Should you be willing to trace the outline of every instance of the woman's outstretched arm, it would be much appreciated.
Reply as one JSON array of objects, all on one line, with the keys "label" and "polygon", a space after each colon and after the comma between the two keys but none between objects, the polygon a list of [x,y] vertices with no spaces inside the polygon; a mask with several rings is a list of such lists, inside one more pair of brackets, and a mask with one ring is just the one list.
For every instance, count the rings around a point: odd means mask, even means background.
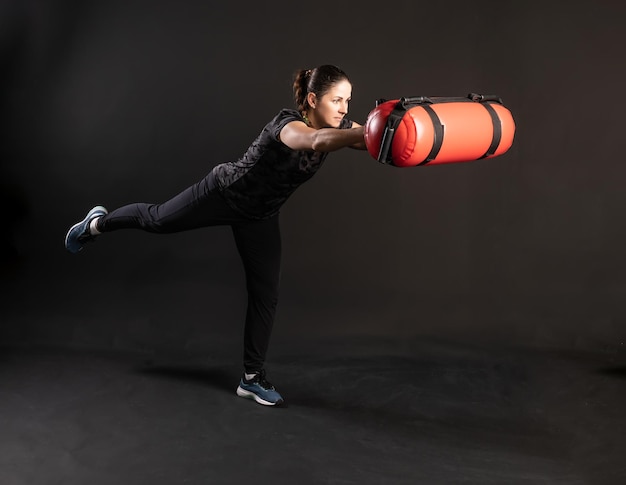
[{"label": "woman's outstretched arm", "polygon": [[315,129],[308,126],[303,122],[299,121],[292,121],[283,127],[280,133],[280,140],[286,145],[294,150],[311,150],[325,152],[331,152],[342,148],[349,147],[365,149],[364,134],[364,127],[354,122],[353,127],[348,129],[328,128]]}]

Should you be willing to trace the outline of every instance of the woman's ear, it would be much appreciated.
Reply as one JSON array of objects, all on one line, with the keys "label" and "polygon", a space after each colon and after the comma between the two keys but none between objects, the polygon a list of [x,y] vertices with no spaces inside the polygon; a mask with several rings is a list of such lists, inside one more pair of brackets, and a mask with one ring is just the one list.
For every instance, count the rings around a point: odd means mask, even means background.
[{"label": "woman's ear", "polygon": [[315,93],[310,92],[308,93],[307,94],[307,100],[308,104],[311,108],[315,108],[316,101],[316,97]]}]

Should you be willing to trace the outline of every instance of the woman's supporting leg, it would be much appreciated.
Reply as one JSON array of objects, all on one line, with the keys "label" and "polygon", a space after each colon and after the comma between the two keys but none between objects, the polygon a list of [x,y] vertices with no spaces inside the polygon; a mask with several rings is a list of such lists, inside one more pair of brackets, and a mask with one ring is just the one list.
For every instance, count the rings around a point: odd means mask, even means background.
[{"label": "woman's supporting leg", "polygon": [[233,225],[232,227],[237,247],[241,256],[245,272],[248,297],[248,302],[244,334],[244,368],[246,373],[250,374],[259,373],[263,368],[272,330],[278,299],[281,257],[281,240],[278,214],[268,220],[247,222]]}]

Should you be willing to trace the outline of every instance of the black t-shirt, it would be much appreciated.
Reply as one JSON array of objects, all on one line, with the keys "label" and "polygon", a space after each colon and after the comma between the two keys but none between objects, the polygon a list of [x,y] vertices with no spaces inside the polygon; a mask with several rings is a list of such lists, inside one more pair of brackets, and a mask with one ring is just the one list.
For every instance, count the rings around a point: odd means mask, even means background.
[{"label": "black t-shirt", "polygon": [[[280,130],[291,121],[303,121],[302,116],[294,109],[283,109],[267,124],[243,156],[237,161],[220,164],[213,169],[212,174],[216,188],[232,207],[244,215],[256,219],[264,219],[275,215],[283,204],[298,187],[313,176],[322,165],[328,154],[327,152],[304,151],[293,150],[279,140]],[[339,129],[352,128],[352,121],[344,118]]]}]

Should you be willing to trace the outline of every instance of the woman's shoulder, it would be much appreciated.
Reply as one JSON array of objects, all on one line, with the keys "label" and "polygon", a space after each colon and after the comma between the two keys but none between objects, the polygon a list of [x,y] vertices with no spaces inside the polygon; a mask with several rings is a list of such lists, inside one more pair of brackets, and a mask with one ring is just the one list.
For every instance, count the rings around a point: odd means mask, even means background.
[{"label": "woman's shoulder", "polygon": [[273,121],[276,121],[286,119],[292,120],[303,121],[303,117],[297,110],[289,108],[283,108],[275,116]]},{"label": "woman's shoulder", "polygon": [[295,109],[284,108],[279,111],[271,121],[267,124],[266,129],[269,129],[275,139],[278,140],[280,131],[289,123],[295,121],[303,121],[302,115]]}]

